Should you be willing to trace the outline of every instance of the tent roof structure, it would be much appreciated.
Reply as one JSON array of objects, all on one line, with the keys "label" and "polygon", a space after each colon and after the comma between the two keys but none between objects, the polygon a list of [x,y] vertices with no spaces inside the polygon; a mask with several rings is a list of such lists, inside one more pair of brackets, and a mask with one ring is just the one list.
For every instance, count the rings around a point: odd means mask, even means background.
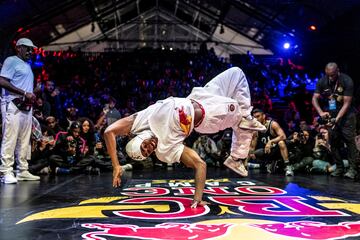
[{"label": "tent roof structure", "polygon": [[[287,41],[291,43],[295,52],[300,52],[305,48],[309,51],[321,47],[325,53],[331,46],[338,46],[337,51],[345,54],[360,48],[358,42],[353,40],[360,38],[359,14],[360,6],[360,1],[354,0],[337,1],[333,0],[272,0],[121,0],[65,0],[61,1],[49,0],[5,0],[0,3],[0,45],[9,46],[17,39],[21,37],[29,37],[39,46],[47,50],[64,50],[69,49],[94,52],[125,51],[147,47],[149,48],[184,49],[191,51],[197,51],[204,42],[220,56],[227,57],[232,54],[246,54],[249,50],[255,55],[271,55],[280,51],[282,42]],[[309,30],[310,25],[316,26],[316,31]]]}]

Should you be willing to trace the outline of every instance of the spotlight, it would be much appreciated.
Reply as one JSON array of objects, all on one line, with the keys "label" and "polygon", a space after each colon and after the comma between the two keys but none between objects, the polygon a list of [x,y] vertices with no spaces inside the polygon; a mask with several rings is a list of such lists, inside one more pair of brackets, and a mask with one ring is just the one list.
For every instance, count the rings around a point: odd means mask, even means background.
[{"label": "spotlight", "polygon": [[285,49],[289,49],[290,47],[290,43],[289,42],[285,42],[283,45],[284,50]]},{"label": "spotlight", "polygon": [[314,25],[312,25],[308,28],[312,31],[316,31],[317,29],[318,28]]}]

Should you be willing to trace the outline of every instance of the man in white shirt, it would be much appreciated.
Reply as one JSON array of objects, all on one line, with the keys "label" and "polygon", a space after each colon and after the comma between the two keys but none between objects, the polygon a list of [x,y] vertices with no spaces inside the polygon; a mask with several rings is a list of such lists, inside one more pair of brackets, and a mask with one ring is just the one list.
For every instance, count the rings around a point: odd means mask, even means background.
[{"label": "man in white shirt", "polygon": [[[26,38],[20,38],[16,44],[16,55],[6,58],[0,72],[0,87],[2,87],[1,107],[3,130],[3,136],[1,144],[1,161],[0,172],[2,175],[2,182],[7,183],[17,183],[18,180],[39,180],[40,178],[29,173],[28,168],[27,156],[30,149],[30,141],[32,121],[32,104],[36,98],[33,92],[34,76],[30,66],[27,62],[30,58],[35,47],[31,40]],[[13,170],[15,155],[19,172],[15,178]]]},{"label": "man in white shirt", "polygon": [[145,109],[130,116],[119,120],[107,128],[104,135],[107,147],[113,166],[113,186],[118,187],[121,181],[122,169],[117,158],[115,137],[122,135],[137,135],[126,145],[126,150],[129,156],[135,160],[142,160],[148,157],[154,151],[158,159],[168,163],[181,162],[195,170],[195,192],[192,207],[208,204],[202,198],[206,177],[206,164],[194,150],[184,145],[183,142],[194,129],[200,133],[214,133],[227,128],[233,128],[231,153],[224,163],[228,167],[243,176],[247,176],[247,172],[243,165],[242,161],[235,161],[247,158],[253,131],[262,131],[266,128],[251,116],[250,93],[246,77],[240,68],[233,67],[218,75],[202,88],[194,88],[191,94],[186,98],[169,98],[159,101]]}]

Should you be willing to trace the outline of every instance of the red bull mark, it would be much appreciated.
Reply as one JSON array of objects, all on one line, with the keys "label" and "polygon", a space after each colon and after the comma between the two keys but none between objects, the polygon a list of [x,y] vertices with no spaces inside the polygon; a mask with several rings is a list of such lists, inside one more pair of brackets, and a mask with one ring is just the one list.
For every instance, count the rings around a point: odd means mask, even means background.
[{"label": "red bull mark", "polygon": [[82,237],[85,240],[106,240],[101,236],[118,237],[123,237],[143,239],[168,240],[172,239],[181,240],[204,240],[226,235],[229,229],[234,224],[200,224],[192,223],[194,224],[182,223],[164,223],[156,225],[153,227],[143,227],[135,225],[122,225],[112,224],[90,223],[80,225],[83,227],[93,229],[97,229],[100,231],[91,232],[83,234]]},{"label": "red bull mark", "polygon": [[360,236],[360,221],[354,222],[343,222],[336,224],[327,224],[322,222],[304,221],[298,221],[296,222],[279,223],[269,224],[250,224],[250,226],[263,229],[265,231],[284,236],[306,239],[310,239],[315,240],[319,239],[324,240],[342,239],[350,237]]},{"label": "red bull mark", "polygon": [[178,110],[179,112],[179,114],[180,126],[186,135],[189,135],[191,128],[192,119],[191,115],[187,115],[184,110],[184,107],[180,107],[182,108]]}]

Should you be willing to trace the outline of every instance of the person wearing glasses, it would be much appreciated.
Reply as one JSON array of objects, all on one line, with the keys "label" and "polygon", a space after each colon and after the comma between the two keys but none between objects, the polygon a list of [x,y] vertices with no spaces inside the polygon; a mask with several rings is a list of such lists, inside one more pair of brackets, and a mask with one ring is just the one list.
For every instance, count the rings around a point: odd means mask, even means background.
[{"label": "person wearing glasses", "polygon": [[[3,130],[3,136],[1,144],[1,151],[0,155],[1,161],[0,172],[2,182],[8,184],[15,183],[26,180],[39,180],[40,177],[32,175],[28,170],[27,155],[30,149],[30,141],[32,122],[32,105],[37,97],[33,94],[34,82],[34,77],[29,61],[32,55],[33,51],[36,47],[30,39],[26,38],[20,38],[16,43],[15,49],[17,54],[6,58],[1,69],[0,76],[0,87],[2,87],[1,107]],[[18,172],[16,177],[14,176],[13,167],[16,158]]]}]

